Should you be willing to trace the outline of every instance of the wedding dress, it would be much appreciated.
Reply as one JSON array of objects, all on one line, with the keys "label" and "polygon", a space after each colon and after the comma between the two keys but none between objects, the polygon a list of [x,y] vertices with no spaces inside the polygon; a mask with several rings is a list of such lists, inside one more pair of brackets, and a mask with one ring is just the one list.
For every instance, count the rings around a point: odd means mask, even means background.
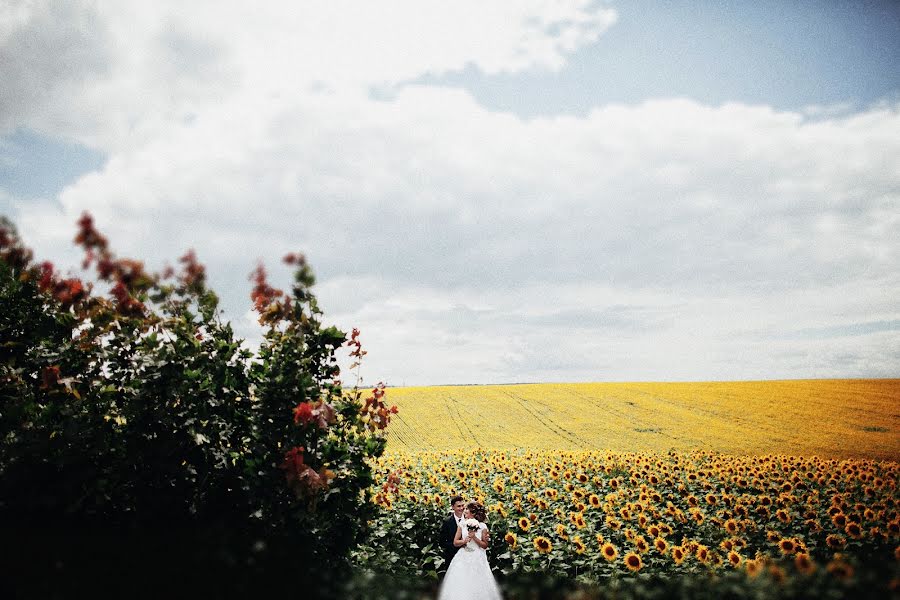
[{"label": "wedding dress", "polygon": [[[500,592],[489,565],[486,550],[477,545],[475,541],[470,540],[467,544],[459,549],[450,563],[439,592],[438,600],[501,600]],[[484,523],[480,523],[476,535],[482,540],[487,527]]]}]

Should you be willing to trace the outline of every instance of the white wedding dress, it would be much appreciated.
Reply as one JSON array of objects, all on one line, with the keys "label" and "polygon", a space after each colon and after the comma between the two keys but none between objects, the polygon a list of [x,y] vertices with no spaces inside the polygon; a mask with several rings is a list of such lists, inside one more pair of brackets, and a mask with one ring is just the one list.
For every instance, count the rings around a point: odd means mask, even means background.
[{"label": "white wedding dress", "polygon": [[[501,594],[488,563],[486,551],[471,540],[467,544],[459,549],[450,563],[439,592],[438,600],[501,600]],[[477,535],[482,540],[487,527],[484,523],[480,523]]]}]

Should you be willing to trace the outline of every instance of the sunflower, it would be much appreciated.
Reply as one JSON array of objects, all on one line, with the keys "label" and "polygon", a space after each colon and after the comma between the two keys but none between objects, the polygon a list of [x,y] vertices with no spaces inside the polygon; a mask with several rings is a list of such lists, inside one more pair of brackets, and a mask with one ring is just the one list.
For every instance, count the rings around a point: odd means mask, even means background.
[{"label": "sunflower", "polygon": [[842,513],[837,513],[832,516],[832,520],[835,526],[839,528],[844,528],[847,523],[847,517]]},{"label": "sunflower", "polygon": [[517,538],[515,534],[511,532],[507,532],[504,538],[505,542],[509,545],[511,550],[514,550],[517,546]]},{"label": "sunflower", "polygon": [[[696,552],[696,556],[698,560],[702,563],[706,563],[709,558],[709,548],[703,545],[698,545]],[[673,550],[673,558],[674,556],[674,548]]]},{"label": "sunflower", "polygon": [[807,553],[797,553],[795,556],[794,561],[797,571],[805,575],[811,575],[816,569],[816,564],[812,561]]},{"label": "sunflower", "polygon": [[637,553],[630,552],[624,556],[623,561],[626,567],[631,571],[636,572],[640,570],[643,566],[641,558]]},{"label": "sunflower", "polygon": [[855,522],[848,522],[845,528],[845,532],[852,538],[858,540],[862,538],[863,536],[862,530],[859,524]]},{"label": "sunflower", "polygon": [[739,527],[737,522],[733,519],[729,519],[725,521],[724,526],[725,530],[730,534],[733,535],[738,532]]},{"label": "sunflower", "polygon": [[779,584],[782,584],[786,581],[787,577],[786,573],[783,568],[778,565],[774,564],[770,564],[768,567],[768,571],[769,575],[773,581]]},{"label": "sunflower", "polygon": [[647,528],[648,535],[654,538],[661,537],[662,532],[658,525],[652,525]]},{"label": "sunflower", "polygon": [[633,541],[636,551],[640,554],[646,553],[649,549],[649,545],[643,536],[637,536]]},{"label": "sunflower", "polygon": [[842,580],[846,580],[852,578],[854,574],[854,570],[852,566],[845,561],[842,556],[836,554],[834,558],[826,567],[827,570],[832,576]]},{"label": "sunflower", "polygon": [[599,508],[601,505],[601,501],[599,497],[595,494],[591,494],[588,499],[590,506],[594,508]]},{"label": "sunflower", "polygon": [[605,559],[609,562],[613,561],[618,557],[618,552],[616,548],[612,544],[607,542],[603,545],[601,549],[601,553]]},{"label": "sunflower", "polygon": [[563,539],[568,539],[568,536],[566,530],[566,525],[560,523],[556,525],[556,535]]},{"label": "sunflower", "polygon": [[749,578],[753,578],[757,577],[763,569],[763,564],[760,560],[754,559],[749,559],[744,562],[745,570]]},{"label": "sunflower", "polygon": [[787,510],[783,509],[778,509],[776,512],[776,518],[783,523],[788,524],[791,520],[791,515]]},{"label": "sunflower", "polygon": [[523,532],[527,532],[530,528],[530,523],[528,519],[524,517],[523,517],[518,520],[519,529],[520,528]]},{"label": "sunflower", "polygon": [[896,536],[900,535],[900,520],[895,520],[887,523],[887,529],[888,533],[892,536]]},{"label": "sunflower", "polygon": [[549,539],[539,536],[534,539],[533,543],[535,547],[540,553],[545,554],[550,552],[553,548],[552,544]]},{"label": "sunflower", "polygon": [[578,554],[583,554],[586,550],[586,546],[578,535],[572,538],[571,542],[574,547],[575,552]]},{"label": "sunflower", "polygon": [[654,545],[658,552],[665,554],[668,548],[667,542],[662,537],[657,537],[654,541]]},{"label": "sunflower", "polygon": [[[678,565],[682,564],[685,558],[685,554],[684,549],[680,546],[673,546],[671,553],[673,561]],[[705,560],[701,561],[705,563]]]},{"label": "sunflower", "polygon": [[605,540],[604,536],[600,533],[596,533],[595,536],[597,543],[601,546],[604,544]]},{"label": "sunflower", "polygon": [[741,555],[734,551],[730,551],[728,554],[728,560],[731,565],[736,568],[741,565],[742,559]]},{"label": "sunflower", "polygon": [[791,538],[783,538],[778,542],[778,546],[781,552],[786,555],[794,553],[797,549],[797,544],[795,540]]}]

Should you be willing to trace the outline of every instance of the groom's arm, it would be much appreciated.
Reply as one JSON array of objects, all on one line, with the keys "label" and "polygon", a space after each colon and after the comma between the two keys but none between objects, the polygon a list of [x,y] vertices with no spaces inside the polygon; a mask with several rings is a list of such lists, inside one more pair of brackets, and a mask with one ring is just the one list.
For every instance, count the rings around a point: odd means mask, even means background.
[{"label": "groom's arm", "polygon": [[440,545],[445,551],[450,549],[452,544],[452,535],[449,529],[449,520],[445,519],[442,525],[440,533]]}]

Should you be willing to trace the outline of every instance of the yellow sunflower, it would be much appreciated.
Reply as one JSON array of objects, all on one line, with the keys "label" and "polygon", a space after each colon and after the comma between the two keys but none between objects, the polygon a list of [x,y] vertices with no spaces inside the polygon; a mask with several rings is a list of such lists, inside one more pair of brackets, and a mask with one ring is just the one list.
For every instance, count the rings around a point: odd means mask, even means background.
[{"label": "yellow sunflower", "polygon": [[618,557],[618,552],[616,548],[612,544],[607,542],[603,545],[601,549],[601,553],[606,560],[610,562],[614,561]]},{"label": "yellow sunflower", "polygon": [[794,553],[798,547],[794,539],[788,538],[784,538],[779,541],[778,546],[781,552],[786,555]]},{"label": "yellow sunflower", "polygon": [[583,554],[586,550],[586,546],[578,535],[572,538],[571,542],[574,547],[575,552],[578,554]]},{"label": "yellow sunflower", "polygon": [[549,539],[542,536],[539,536],[534,539],[533,543],[538,552],[544,554],[549,553],[553,548],[552,544]]},{"label": "yellow sunflower", "polygon": [[848,522],[845,528],[845,532],[852,538],[858,540],[862,538],[863,536],[862,530],[859,524],[855,522]]},{"label": "yellow sunflower", "polygon": [[640,570],[643,566],[643,564],[640,556],[634,552],[630,552],[624,556],[623,561],[626,567],[631,571],[636,572]]},{"label": "yellow sunflower", "polygon": [[811,559],[807,553],[796,553],[794,560],[795,566],[798,572],[805,575],[810,575],[816,571],[816,564]]},{"label": "yellow sunflower", "polygon": [[756,578],[761,572],[763,568],[763,562],[757,559],[749,559],[744,562],[744,567],[747,574],[751,578]]},{"label": "yellow sunflower", "polygon": [[510,546],[510,549],[514,550],[517,546],[517,538],[515,534],[511,532],[507,532],[504,538],[505,542]]}]

